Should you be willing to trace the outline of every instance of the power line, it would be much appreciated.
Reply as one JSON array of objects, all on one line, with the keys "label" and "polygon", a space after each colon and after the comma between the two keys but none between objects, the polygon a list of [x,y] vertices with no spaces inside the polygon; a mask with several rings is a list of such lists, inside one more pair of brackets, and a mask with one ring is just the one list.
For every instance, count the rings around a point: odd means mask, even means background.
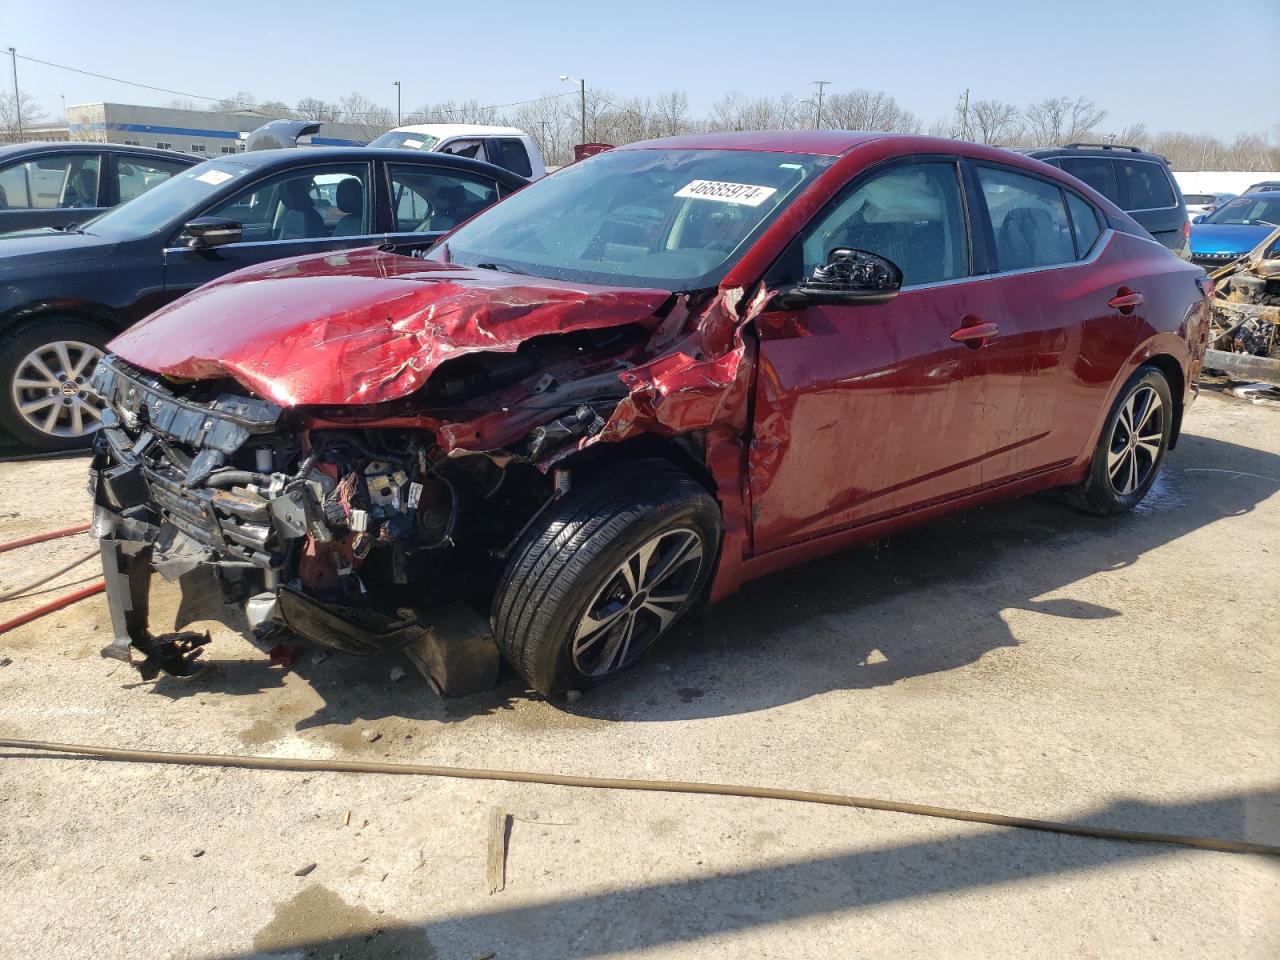
[{"label": "power line", "polygon": [[[16,58],[54,68],[95,78],[182,97],[260,110],[261,104],[204,95],[138,82],[28,56],[14,53]],[[563,93],[507,103],[428,111],[452,115],[472,111],[498,109],[555,99],[571,94]],[[380,116],[383,110],[369,110],[371,111],[348,112],[347,116]]]}]

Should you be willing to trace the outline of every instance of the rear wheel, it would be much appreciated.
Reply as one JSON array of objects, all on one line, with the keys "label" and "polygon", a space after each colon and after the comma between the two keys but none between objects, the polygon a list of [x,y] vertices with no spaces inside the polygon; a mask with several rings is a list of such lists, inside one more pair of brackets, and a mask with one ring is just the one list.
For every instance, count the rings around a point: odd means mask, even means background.
[{"label": "rear wheel", "polygon": [[0,352],[0,424],[22,444],[41,450],[61,450],[85,445],[100,425],[101,399],[88,387],[94,368],[104,351],[109,335],[101,328],[81,320],[66,318],[46,318],[7,337]]},{"label": "rear wheel", "polygon": [[1132,509],[1144,498],[1154,481],[1168,447],[1172,429],[1173,405],[1170,388],[1164,375],[1153,367],[1142,367],[1131,379],[1112,408],[1095,449],[1088,475],[1084,481],[1068,491],[1068,501],[1077,508],[1100,515],[1116,514]]},{"label": "rear wheel", "polygon": [[712,570],[720,539],[720,514],[717,502],[689,475],[667,461],[651,460],[612,467],[581,481],[570,494],[545,512],[514,552],[494,598],[494,635],[503,654],[535,691],[545,694],[592,686],[630,667],[649,651],[701,597]]}]

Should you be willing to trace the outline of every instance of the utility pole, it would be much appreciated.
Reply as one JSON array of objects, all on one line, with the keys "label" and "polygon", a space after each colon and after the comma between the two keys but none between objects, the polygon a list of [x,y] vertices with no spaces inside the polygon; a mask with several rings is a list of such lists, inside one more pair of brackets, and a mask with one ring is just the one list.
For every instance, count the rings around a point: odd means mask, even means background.
[{"label": "utility pole", "polygon": [[397,108],[396,112],[397,120],[397,126],[401,126],[401,82],[397,80],[393,82],[396,89],[397,103]]},{"label": "utility pole", "polygon": [[15,111],[18,139],[20,143],[24,138],[24,133],[22,123],[22,112],[16,62],[16,51],[14,47],[10,46],[8,50],[11,56],[12,62],[13,83],[14,87]]},{"label": "utility pole", "polygon": [[580,85],[581,108],[581,143],[585,144],[587,136],[586,111],[585,88],[585,79],[578,79],[568,75],[560,75],[560,80],[565,81],[576,82]]},{"label": "utility pole", "polygon": [[822,107],[823,95],[825,86],[830,84],[830,81],[814,81],[811,83],[817,87],[816,112],[815,129],[820,129],[822,121]]},{"label": "utility pole", "polygon": [[969,108],[970,89],[966,88],[964,94],[962,113],[962,127],[960,140],[969,140],[968,131],[968,123],[967,123]]}]

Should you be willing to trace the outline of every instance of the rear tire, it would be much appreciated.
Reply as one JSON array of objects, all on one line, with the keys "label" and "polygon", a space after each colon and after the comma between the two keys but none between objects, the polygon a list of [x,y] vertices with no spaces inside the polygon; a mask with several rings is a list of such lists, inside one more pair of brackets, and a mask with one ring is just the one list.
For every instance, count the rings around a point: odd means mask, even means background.
[{"label": "rear tire", "polygon": [[1094,451],[1088,475],[1084,481],[1066,491],[1067,502],[1076,508],[1098,515],[1113,515],[1131,510],[1147,495],[1157,475],[1171,438],[1174,408],[1170,389],[1164,374],[1152,367],[1141,367],[1125,386],[1109,414]]},{"label": "rear tire", "polygon": [[83,320],[66,317],[46,317],[6,335],[0,349],[0,425],[23,445],[39,450],[54,451],[86,446],[99,425],[101,401],[87,389],[89,380],[110,336],[103,328]]},{"label": "rear tire", "polygon": [[493,612],[494,636],[502,653],[534,690],[545,695],[593,686],[634,665],[703,596],[718,553],[721,528],[720,507],[701,485],[673,464],[659,459],[613,465],[578,479],[570,493],[547,509],[516,547],[496,591]]}]

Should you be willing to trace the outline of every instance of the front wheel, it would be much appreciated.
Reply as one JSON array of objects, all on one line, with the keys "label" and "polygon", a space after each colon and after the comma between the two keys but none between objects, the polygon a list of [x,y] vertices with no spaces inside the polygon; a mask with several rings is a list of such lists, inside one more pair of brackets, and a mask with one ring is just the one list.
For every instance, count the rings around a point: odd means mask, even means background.
[{"label": "front wheel", "polygon": [[1172,431],[1173,404],[1169,384],[1162,372],[1152,367],[1142,367],[1130,380],[1112,408],[1094,451],[1089,473],[1084,481],[1068,491],[1068,501],[1077,508],[1100,515],[1116,514],[1130,510],[1140,502],[1151,488],[1168,447]]},{"label": "front wheel", "polygon": [[20,443],[39,450],[62,450],[86,445],[101,423],[101,401],[88,386],[97,361],[102,355],[109,335],[96,325],[72,318],[46,318],[7,336],[0,350],[0,424]]},{"label": "front wheel", "polygon": [[637,663],[702,596],[718,553],[721,527],[719,505],[694,479],[674,465],[657,459],[613,466],[575,482],[574,489],[539,518],[514,552],[494,598],[494,636],[505,657],[538,693],[549,694],[596,685]]}]

